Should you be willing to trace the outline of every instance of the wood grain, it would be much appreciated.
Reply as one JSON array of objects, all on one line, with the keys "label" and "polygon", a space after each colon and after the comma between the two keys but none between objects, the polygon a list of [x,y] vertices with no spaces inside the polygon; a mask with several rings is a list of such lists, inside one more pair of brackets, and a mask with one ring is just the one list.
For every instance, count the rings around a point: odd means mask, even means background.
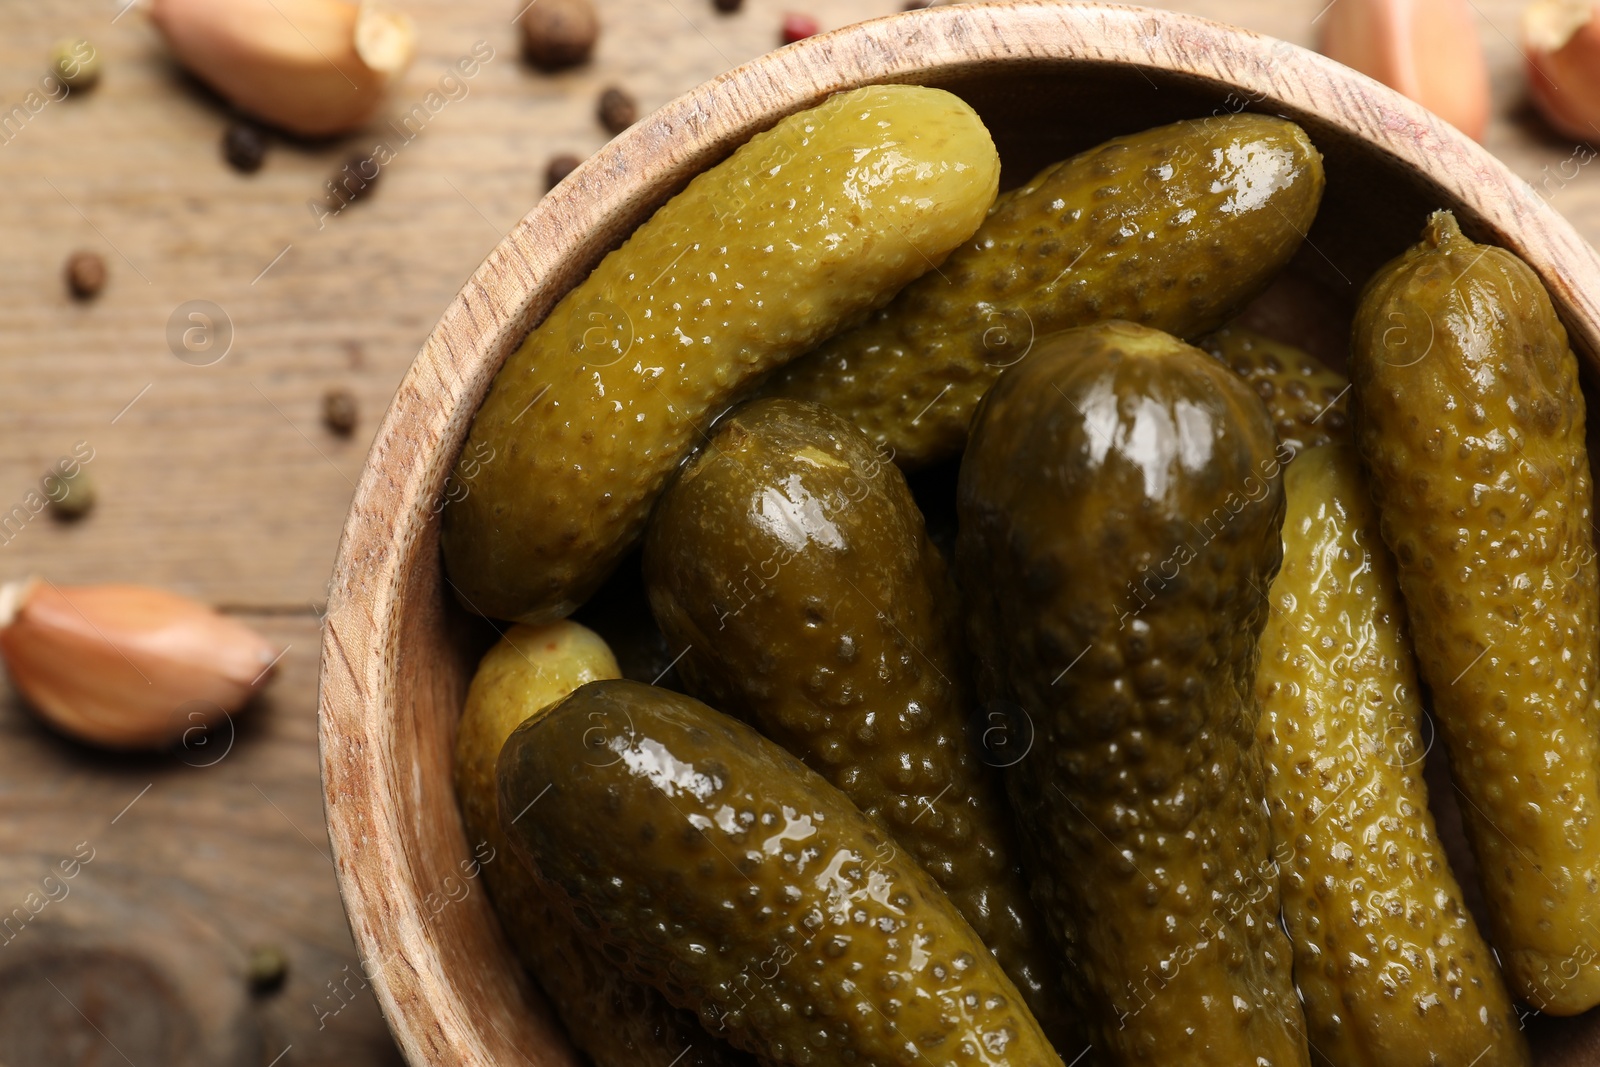
[{"label": "wood grain", "polygon": [[[1348,313],[1361,278],[1413,239],[1417,220],[1440,203],[1455,208],[1472,233],[1515,249],[1540,274],[1590,365],[1600,350],[1600,258],[1539,196],[1481,149],[1419,108],[1313,54],[1195,20],[1112,6],[1019,3],[939,8],[826,35],[734,71],[655,113],[587,162],[499,245],[448,308],[403,382],[373,448],[344,533],[326,631],[322,693],[325,788],[341,885],[362,953],[380,961],[375,989],[411,1063],[493,1064],[517,1055],[543,1067],[576,1062],[533,1005],[487,908],[463,906],[431,922],[418,905],[425,887],[469,854],[447,792],[452,733],[472,659],[461,614],[443,588],[432,507],[492,373],[533,322],[627,231],[693,174],[778,117],[851,85],[887,79],[942,84],[961,92],[984,116],[1014,177],[1108,134],[1227,107],[1230,91],[1241,88],[1259,109],[1287,114],[1304,124],[1326,156],[1330,187],[1318,224],[1291,270],[1337,322]],[[1039,116],[1071,114],[1074,123],[1044,123]],[[1583,1061],[1549,1054],[1544,1063]],[[1563,1033],[1588,1035],[1582,1022]]]},{"label": "wood grain", "polygon": [[[364,982],[337,895],[316,784],[314,692],[318,620],[256,616],[246,619],[286,650],[275,683],[253,707],[168,754],[137,756],[92,753],[36,724],[9,695],[0,707],[0,917],[0,1061],[12,1067],[49,1063],[162,1063],[195,1067],[259,1067],[292,1045],[284,1064],[400,1063]],[[244,977],[249,951],[256,945],[276,945],[289,959],[288,977],[281,991],[252,997]]]},{"label": "wood grain", "polygon": [[[325,857],[314,723],[317,627],[338,537],[378,418],[439,316],[487,253],[541,197],[545,160],[557,151],[592,152],[607,141],[592,112],[602,85],[623,84],[648,110],[774,46],[783,10],[806,9],[827,28],[896,10],[899,0],[748,0],[739,15],[716,15],[707,0],[597,0],[606,29],[593,64],[555,77],[533,74],[518,60],[512,3],[393,0],[423,26],[420,57],[394,98],[394,114],[406,113],[480,39],[496,57],[396,155],[375,195],[319,227],[305,203],[349,150],[371,148],[372,134],[317,144],[276,144],[258,175],[236,176],[218,157],[226,110],[171,67],[141,13],[112,0],[33,4],[0,0],[0,113],[25,100],[56,37],[85,34],[103,51],[107,72],[96,91],[46,106],[0,146],[0,426],[0,513],[23,498],[47,465],[81,439],[92,443],[101,505],[85,523],[67,527],[41,517],[0,541],[0,579],[37,571],[65,581],[143,580],[235,607],[290,649],[266,701],[240,718],[236,747],[215,767],[99,756],[45,734],[9,698],[0,703],[0,920],[83,840],[97,851],[69,891],[0,949],[0,1063],[121,1063],[43,978],[81,1005],[100,997],[110,1027],[115,1003],[151,1004],[143,1033],[112,1031],[134,1062],[266,1063],[292,1045],[280,1064],[397,1062],[358,963]],[[1497,114],[1485,144],[1592,240],[1600,235],[1600,190],[1590,166],[1564,178],[1575,147],[1542,132],[1524,113],[1514,35],[1518,0],[1474,0],[1495,81]],[[233,319],[235,347],[213,367],[190,367],[172,356],[164,332],[173,309],[188,299],[215,300]],[[1324,0],[1186,0],[1165,5],[1305,43]],[[248,998],[238,975],[253,941],[281,944],[291,959],[290,983],[276,997]],[[100,300],[83,306],[67,299],[58,274],[68,252],[81,246],[103,253],[113,276]],[[329,435],[317,422],[320,392],[333,384],[355,390],[363,419],[352,440]],[[1089,136],[1096,117],[1080,105],[1040,113],[1065,138]],[[419,461],[419,442],[397,440],[385,452],[396,469]],[[1023,157],[1050,149],[1037,127],[1016,137]],[[433,698],[447,704],[461,677],[432,677]],[[413,768],[395,765],[395,787],[411,789]],[[22,1044],[39,1031],[60,1035],[52,1047]],[[392,603],[394,593],[371,590],[366,607]],[[110,821],[146,784],[152,787],[114,824]],[[445,625],[423,612],[416,626]],[[388,670],[414,669],[397,655]]]},{"label": "wood grain", "polygon": [[[592,112],[601,85],[627,86],[648,110],[773,46],[782,9],[805,6],[827,27],[896,9],[896,0],[750,0],[736,16],[716,15],[707,0],[598,0],[606,30],[592,65],[552,77],[533,74],[518,60],[512,5],[402,2],[424,28],[420,56],[394,97],[392,115],[404,114],[480,39],[496,57],[395,156],[374,196],[318,227],[306,204],[347,152],[377,138],[359,136],[319,145],[277,145],[258,175],[236,176],[218,158],[225,111],[175,72],[138,9],[111,23],[114,0],[42,5],[7,0],[0,43],[0,103],[9,109],[35,85],[51,40],[71,32],[89,35],[105,54],[106,74],[96,91],[45,106],[0,151],[0,283],[8,327],[0,339],[0,502],[19,500],[49,462],[80,438],[94,444],[102,499],[96,521],[65,532],[31,529],[0,551],[73,582],[126,576],[128,536],[137,537],[141,577],[228,604],[280,606],[323,602],[339,528],[377,418],[437,317],[472,270],[542,194],[544,162],[556,151],[593,152],[607,139]],[[1495,81],[1498,113],[1486,145],[1525,179],[1546,183],[1553,204],[1589,235],[1600,234],[1600,188],[1587,170],[1564,184],[1559,169],[1575,148],[1512,119],[1521,98],[1514,0],[1476,0]],[[164,335],[169,314],[191,298],[215,301],[231,316],[235,349],[213,368],[189,367],[172,357]],[[1190,0],[1173,6],[1305,43],[1322,0]],[[85,306],[68,300],[57,274],[68,252],[79,246],[103,252],[113,275],[100,300]],[[364,421],[353,441],[329,436],[318,424],[317,397],[329,385],[349,385],[360,398]],[[110,421],[149,384],[150,389],[113,426]]]}]

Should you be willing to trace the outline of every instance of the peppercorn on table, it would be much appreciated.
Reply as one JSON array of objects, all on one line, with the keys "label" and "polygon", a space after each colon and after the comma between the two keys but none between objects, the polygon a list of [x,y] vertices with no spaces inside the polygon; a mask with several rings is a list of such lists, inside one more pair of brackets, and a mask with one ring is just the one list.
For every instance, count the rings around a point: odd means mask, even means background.
[{"label": "peppercorn on table", "polygon": [[[0,581],[38,573],[60,582],[134,582],[162,586],[213,603],[260,630],[282,650],[277,679],[251,709],[159,756],[96,752],[47,732],[7,689],[0,724],[0,1064],[398,1064],[352,945],[333,879],[320,799],[314,713],[320,617],[337,538],[370,435],[395,384],[464,277],[544,191],[547,165],[561,153],[590,154],[609,137],[598,112],[603,89],[619,86],[646,112],[686,89],[779,43],[789,14],[812,17],[825,29],[899,8],[899,0],[715,0],[597,0],[602,36],[590,62],[554,74],[533,70],[520,57],[516,0],[499,5],[398,0],[419,26],[419,56],[365,133],[310,143],[268,137],[259,171],[243,172],[262,152],[258,139],[235,134],[223,155],[229,108],[178,71],[144,14],[131,3],[0,4],[0,292],[8,312],[0,350]],[[1485,142],[1592,239],[1600,242],[1600,179],[1592,151],[1546,131],[1522,101],[1516,0],[1474,0],[1494,83],[1495,111]],[[1325,0],[1186,0],[1167,5],[1308,44]],[[59,521],[39,503],[38,478],[66,455],[76,456],[97,488],[95,507],[75,521]],[[1553,1030],[1531,1015],[1523,1020],[1547,1063],[1600,1063],[1600,1020]],[[68,94],[43,79],[57,39],[89,39],[102,62],[97,86]],[[1252,322],[1287,340],[1318,332],[1264,306]],[[445,908],[482,885],[475,875],[441,888],[429,907]],[[1457,815],[1444,808],[1439,831],[1464,864]],[[342,165],[354,153],[383,160],[380,182]]]}]

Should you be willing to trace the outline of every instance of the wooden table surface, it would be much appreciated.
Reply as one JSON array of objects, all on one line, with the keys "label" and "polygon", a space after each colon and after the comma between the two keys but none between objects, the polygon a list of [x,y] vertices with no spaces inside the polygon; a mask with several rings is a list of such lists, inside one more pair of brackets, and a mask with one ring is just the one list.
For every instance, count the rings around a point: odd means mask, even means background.
[{"label": "wooden table surface", "polygon": [[[485,41],[494,57],[408,141],[386,125],[332,144],[275,144],[259,174],[238,176],[218,156],[227,110],[176,71],[143,13],[111,0],[42,4],[0,0],[0,114],[37,89],[50,43],[65,35],[90,37],[106,65],[96,90],[51,102],[0,135],[0,515],[22,500],[52,462],[87,441],[100,504],[84,522],[66,526],[45,515],[0,536],[0,579],[42,572],[58,582],[134,581],[163,585],[220,605],[260,628],[287,651],[267,696],[206,742],[168,755],[132,758],[94,753],[38,728],[7,690],[0,702],[0,1064],[385,1064],[399,1062],[355,959],[328,857],[320,798],[314,714],[320,610],[340,528],[371,433],[398,379],[449,298],[503,233],[538,200],[551,154],[593,151],[607,137],[593,116],[600,87],[620,83],[647,109],[775,44],[783,10],[808,10],[827,28],[896,9],[899,0],[748,0],[740,14],[718,15],[707,0],[598,0],[605,31],[593,63],[558,77],[533,73],[519,59],[513,3],[400,0],[421,27],[419,57],[392,100],[396,114],[423,100],[448,66]],[[1600,242],[1600,180],[1586,168],[1572,176],[1575,146],[1540,130],[1523,100],[1514,0],[1473,0],[1493,74],[1496,116],[1486,143],[1595,241]],[[1323,0],[1191,0],[1170,5],[1307,44]],[[321,221],[308,205],[342,159],[383,139],[395,154],[371,198]],[[176,359],[166,335],[176,308],[198,299],[220,306],[232,331],[226,357],[205,367]],[[66,297],[60,266],[79,247],[101,252],[111,269],[105,293],[87,304]],[[251,945],[276,945],[289,959],[289,980],[276,994],[251,996],[242,977]],[[320,424],[320,396],[335,385],[354,391],[362,416],[353,438],[335,437]],[[81,861],[71,881],[44,883],[61,860]]]}]

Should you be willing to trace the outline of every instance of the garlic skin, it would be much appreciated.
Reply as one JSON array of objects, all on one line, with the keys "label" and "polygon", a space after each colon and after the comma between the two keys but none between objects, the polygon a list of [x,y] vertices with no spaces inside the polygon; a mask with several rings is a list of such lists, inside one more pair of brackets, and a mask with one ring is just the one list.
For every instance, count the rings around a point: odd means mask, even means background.
[{"label": "garlic skin", "polygon": [[1484,139],[1490,111],[1489,76],[1472,9],[1467,0],[1336,0],[1320,19],[1318,49],[1325,55],[1375,79],[1419,103],[1476,140]]},{"label": "garlic skin", "polygon": [[127,585],[61,587],[39,578],[0,586],[0,648],[13,684],[43,721],[76,738],[107,748],[160,748],[184,739],[185,732],[221,719],[243,706],[266,681],[280,652],[257,632],[191,599],[157,589]]},{"label": "garlic skin", "polygon": [[1586,142],[1600,141],[1600,7],[1591,0],[1535,0],[1523,12],[1521,27],[1524,54],[1528,57],[1527,82],[1532,101],[1554,129],[1569,137]]},{"label": "garlic skin", "polygon": [[235,106],[291,133],[314,137],[350,132],[369,121],[384,101],[387,86],[402,75],[415,54],[415,28],[409,16],[343,0],[154,0],[149,13],[179,62]]}]

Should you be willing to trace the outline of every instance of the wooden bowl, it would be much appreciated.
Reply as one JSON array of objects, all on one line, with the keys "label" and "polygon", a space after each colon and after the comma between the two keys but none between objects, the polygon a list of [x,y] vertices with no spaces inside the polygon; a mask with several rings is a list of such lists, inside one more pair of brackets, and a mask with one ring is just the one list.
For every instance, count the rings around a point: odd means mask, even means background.
[{"label": "wooden bowl", "polygon": [[[1288,275],[1250,314],[1286,339],[1301,339],[1342,366],[1344,330],[1360,287],[1375,267],[1417,239],[1427,210],[1454,208],[1470,236],[1512,248],[1540,274],[1588,366],[1600,350],[1600,257],[1531,188],[1470,139],[1377,83],[1299,47],[1189,16],[1115,5],[1030,2],[939,7],[860,23],[771,53],[692,90],[631,128],[578,168],[499,244],[447,308],[399,388],[368,458],[342,540],[324,633],[320,699],[325,806],[342,895],[373,990],[410,1064],[576,1067],[578,1061],[540,997],[514,961],[479,882],[458,902],[461,864],[471,857],[451,788],[451,751],[466,686],[489,631],[459,610],[443,585],[437,503],[476,409],[504,358],[565,292],[662,202],[753,134],[836,91],[887,80],[945,86],[969,100],[984,117],[1002,154],[1006,184],[1016,185],[1040,167],[1119,133],[1243,108],[1285,115],[1304,125],[1326,157],[1327,191],[1319,219]],[[1560,1021],[1541,1063],[1597,1063],[1582,1022]]]}]

